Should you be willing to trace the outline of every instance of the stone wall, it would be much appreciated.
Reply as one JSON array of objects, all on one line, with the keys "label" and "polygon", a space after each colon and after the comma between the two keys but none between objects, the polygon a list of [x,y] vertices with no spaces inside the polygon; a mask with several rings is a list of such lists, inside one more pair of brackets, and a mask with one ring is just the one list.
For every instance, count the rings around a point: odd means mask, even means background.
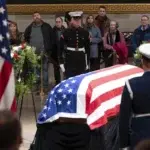
[{"label": "stone wall", "polygon": [[[123,31],[133,31],[140,23],[140,16],[141,18],[142,14],[108,14],[108,15],[110,19],[118,21],[120,26],[120,30]],[[30,15],[9,15],[9,19],[17,22],[18,24],[19,30],[23,32],[26,27],[32,20],[32,16]],[[51,24],[51,26],[54,26],[55,20],[55,15],[48,14],[46,15],[42,15],[43,20]],[[84,16],[84,17],[85,18],[87,15]],[[149,15],[150,17],[150,14],[146,14]]]}]

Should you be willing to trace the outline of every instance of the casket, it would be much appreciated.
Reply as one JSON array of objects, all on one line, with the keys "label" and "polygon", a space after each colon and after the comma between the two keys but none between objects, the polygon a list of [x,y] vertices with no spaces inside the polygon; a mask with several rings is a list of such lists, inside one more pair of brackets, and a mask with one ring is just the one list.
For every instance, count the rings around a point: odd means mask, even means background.
[{"label": "casket", "polygon": [[140,76],[143,74],[143,70],[135,66],[130,65],[126,64],[127,65],[116,65],[112,67],[103,69],[88,73],[73,77],[63,81],[58,85],[49,93],[48,98],[45,105],[38,118],[38,126],[37,135],[36,139],[38,144],[37,144],[35,149],[42,150],[42,144],[38,143],[39,142],[42,142],[42,136],[44,139],[44,129],[46,133],[50,124],[61,117],[70,118],[87,118],[87,123],[90,127],[92,131],[91,132],[91,143],[89,149],[94,150],[103,150],[103,149],[107,150],[111,149],[118,150],[118,120],[119,108],[121,101],[121,96],[125,82],[125,81],[134,77]]}]

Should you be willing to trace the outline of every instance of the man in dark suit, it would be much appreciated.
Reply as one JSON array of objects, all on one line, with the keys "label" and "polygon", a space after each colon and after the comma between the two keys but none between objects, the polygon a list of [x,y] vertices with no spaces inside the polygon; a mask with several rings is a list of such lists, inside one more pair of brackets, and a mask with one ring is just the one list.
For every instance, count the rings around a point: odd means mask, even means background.
[{"label": "man in dark suit", "polygon": [[120,138],[120,148],[123,150],[129,150],[127,149],[133,150],[138,143],[145,139],[150,139],[150,45],[149,43],[147,44],[143,44],[139,47],[139,51],[142,56],[141,62],[144,70],[145,71],[143,75],[139,77],[133,78],[126,82],[122,96],[121,104],[120,109],[120,115],[119,126],[120,132],[119,130]]}]

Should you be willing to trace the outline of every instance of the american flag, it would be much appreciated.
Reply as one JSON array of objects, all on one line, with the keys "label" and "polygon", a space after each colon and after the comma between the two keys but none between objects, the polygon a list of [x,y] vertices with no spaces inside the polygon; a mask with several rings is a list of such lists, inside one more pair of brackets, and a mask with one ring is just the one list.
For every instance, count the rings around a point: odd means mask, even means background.
[{"label": "american flag", "polygon": [[118,114],[121,100],[121,96],[123,89],[126,80],[137,76],[141,76],[143,73],[142,69],[135,66],[129,65],[117,65],[112,67],[84,74],[70,78],[62,82],[58,85],[49,93],[48,98],[45,105],[38,118],[38,124],[41,124],[55,121],[61,117],[70,118],[87,118],[87,124],[93,129],[97,128],[107,123],[109,117],[114,116]]},{"label": "american flag", "polygon": [[3,109],[8,109],[13,111],[14,113],[16,110],[15,92],[15,89],[14,74],[13,67],[11,61],[10,53],[9,42],[9,38],[7,18],[6,5],[5,0],[0,0],[0,110]]}]

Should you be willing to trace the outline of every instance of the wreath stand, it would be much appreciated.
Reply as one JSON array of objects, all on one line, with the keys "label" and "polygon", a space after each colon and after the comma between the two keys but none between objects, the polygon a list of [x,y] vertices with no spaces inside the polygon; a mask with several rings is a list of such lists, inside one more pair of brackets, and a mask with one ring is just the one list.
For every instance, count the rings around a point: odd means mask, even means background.
[{"label": "wreath stand", "polygon": [[40,89],[40,100],[41,104],[40,102],[41,105],[40,106],[42,110],[44,98],[44,93],[43,80],[43,65],[44,53],[45,52],[41,51],[41,79],[40,84],[41,82]]},{"label": "wreath stand", "polygon": [[[40,106],[42,110],[44,98],[44,94],[43,79],[43,61],[44,53],[45,52],[41,51],[41,63],[40,78]],[[33,109],[35,120],[36,122],[37,120],[37,115],[36,110],[35,101],[33,89],[32,87],[30,91],[31,92],[32,102]],[[22,94],[20,106],[19,113],[19,120],[20,120],[22,113],[24,99],[24,95],[26,94]],[[18,105],[18,99],[17,101],[17,107]]]},{"label": "wreath stand", "polygon": [[[32,103],[33,109],[35,120],[36,123],[37,119],[36,110],[35,101],[34,94],[32,88],[31,90],[30,93],[31,91]],[[22,94],[20,106],[19,113],[19,121],[21,118],[23,107],[24,98],[24,94]],[[18,101],[20,100],[17,100],[17,108],[18,106]]]}]

